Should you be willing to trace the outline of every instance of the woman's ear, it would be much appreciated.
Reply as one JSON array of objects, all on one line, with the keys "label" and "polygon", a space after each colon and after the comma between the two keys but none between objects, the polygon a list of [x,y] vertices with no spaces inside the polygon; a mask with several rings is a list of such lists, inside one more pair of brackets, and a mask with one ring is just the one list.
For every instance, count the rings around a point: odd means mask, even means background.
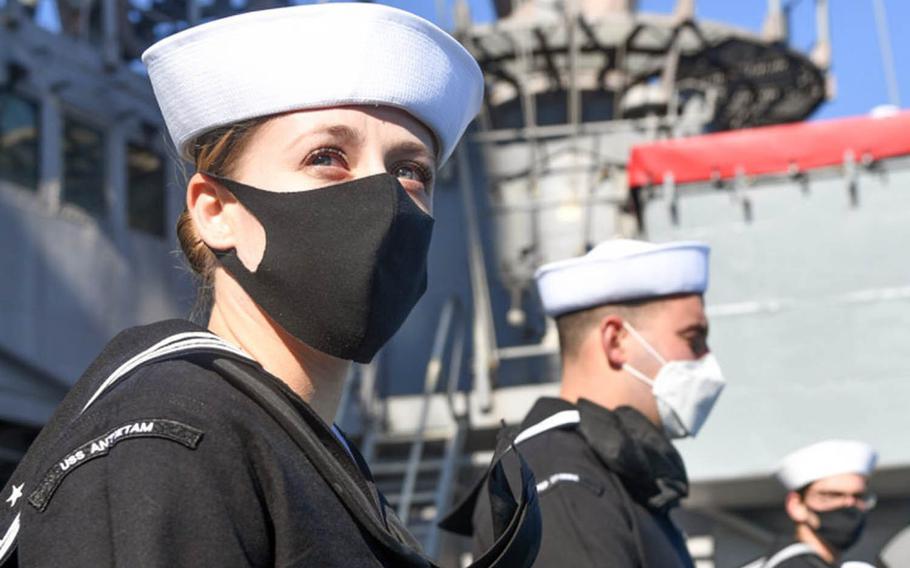
[{"label": "woman's ear", "polygon": [[613,315],[608,315],[601,320],[599,326],[599,330],[602,348],[607,362],[612,369],[617,370],[621,370],[623,366],[628,360],[628,355],[622,345],[621,339],[623,335],[627,333],[623,327],[623,320],[619,316]]},{"label": "woman's ear", "polygon": [[233,196],[209,178],[199,173],[195,173],[190,179],[187,185],[186,196],[186,206],[200,238],[211,248],[217,250],[228,250],[236,246],[236,231],[230,216],[226,211],[225,205],[229,202],[233,202]]}]

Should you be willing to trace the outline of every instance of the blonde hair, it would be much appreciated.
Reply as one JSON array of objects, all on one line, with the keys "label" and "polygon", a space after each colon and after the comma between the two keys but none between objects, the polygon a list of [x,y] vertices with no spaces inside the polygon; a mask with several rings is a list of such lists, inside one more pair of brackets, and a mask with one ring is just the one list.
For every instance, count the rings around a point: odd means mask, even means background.
[{"label": "blonde hair", "polygon": [[[214,129],[198,137],[193,144],[192,152],[195,171],[226,177],[232,177],[239,159],[256,130],[270,118],[260,117]],[[199,235],[189,211],[185,207],[176,224],[176,231],[180,248],[190,269],[197,279],[197,299],[190,318],[195,319],[207,316],[211,302],[211,292],[217,260],[215,256]]]}]

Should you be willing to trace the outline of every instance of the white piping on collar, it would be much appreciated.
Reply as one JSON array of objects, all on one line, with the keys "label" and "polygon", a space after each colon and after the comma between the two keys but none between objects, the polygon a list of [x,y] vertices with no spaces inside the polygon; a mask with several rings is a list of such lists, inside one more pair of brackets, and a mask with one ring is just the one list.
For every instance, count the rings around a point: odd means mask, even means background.
[{"label": "white piping on collar", "polygon": [[[234,346],[217,336],[209,332],[186,332],[172,335],[160,341],[154,345],[129,359],[107,377],[85,405],[80,413],[84,411],[97,400],[100,395],[135,368],[147,362],[186,352],[225,352],[255,362],[251,356],[238,347]],[[0,565],[4,562],[10,554],[20,532],[21,513],[17,513],[13,520],[0,541]],[[339,437],[347,450],[350,451],[343,439]]]},{"label": "white piping on collar", "polygon": [[108,389],[130,372],[139,366],[150,361],[163,359],[182,353],[195,351],[224,352],[255,362],[251,356],[238,347],[234,346],[217,336],[209,332],[187,332],[176,334],[168,337],[126,361],[104,380],[96,391],[83,407],[80,414],[84,412]]},{"label": "white piping on collar", "polygon": [[18,533],[20,529],[20,519],[21,513],[17,512],[17,513],[2,539],[0,539],[0,563],[4,562],[6,558],[17,538]]},{"label": "white piping on collar", "polygon": [[808,545],[799,541],[798,543],[794,543],[782,549],[775,554],[766,562],[760,565],[763,568],[774,568],[786,561],[797,556],[808,554],[815,554],[815,551]]},{"label": "white piping on collar", "polygon": [[546,431],[572,424],[576,424],[580,422],[580,414],[578,410],[564,410],[556,413],[550,416],[534,425],[529,427],[518,434],[513,442],[516,445],[540,434]]}]

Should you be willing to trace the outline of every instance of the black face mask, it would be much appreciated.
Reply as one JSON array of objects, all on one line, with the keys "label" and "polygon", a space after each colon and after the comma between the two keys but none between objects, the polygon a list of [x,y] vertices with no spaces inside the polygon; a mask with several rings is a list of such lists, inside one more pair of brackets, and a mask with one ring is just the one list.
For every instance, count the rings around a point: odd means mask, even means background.
[{"label": "black face mask", "polygon": [[811,510],[819,517],[820,527],[813,532],[828,545],[839,551],[847,550],[857,542],[863,530],[866,519],[866,512],[856,507],[844,507],[827,511],[819,511]]},{"label": "black face mask", "polygon": [[426,289],[427,278],[426,265],[434,218],[418,208],[393,175],[379,174],[315,190],[291,192],[266,191],[214,175],[261,224],[266,234],[266,245],[263,258],[254,272],[249,271],[237,256],[236,250],[214,251],[223,266],[262,309],[289,333],[306,344],[336,357],[367,364],[398,329]]}]

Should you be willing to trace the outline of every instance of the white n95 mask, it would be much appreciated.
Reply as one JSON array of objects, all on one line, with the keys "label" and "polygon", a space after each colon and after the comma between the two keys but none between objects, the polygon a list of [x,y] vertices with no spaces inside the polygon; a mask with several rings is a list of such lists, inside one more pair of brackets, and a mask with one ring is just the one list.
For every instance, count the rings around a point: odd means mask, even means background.
[{"label": "white n95 mask", "polygon": [[624,328],[641,343],[644,348],[663,365],[653,379],[628,364],[623,364],[623,369],[637,379],[650,386],[656,400],[664,431],[672,440],[696,435],[705,422],[726,383],[715,357],[710,352],[698,360],[683,360],[667,361],[627,322],[623,322]]}]

